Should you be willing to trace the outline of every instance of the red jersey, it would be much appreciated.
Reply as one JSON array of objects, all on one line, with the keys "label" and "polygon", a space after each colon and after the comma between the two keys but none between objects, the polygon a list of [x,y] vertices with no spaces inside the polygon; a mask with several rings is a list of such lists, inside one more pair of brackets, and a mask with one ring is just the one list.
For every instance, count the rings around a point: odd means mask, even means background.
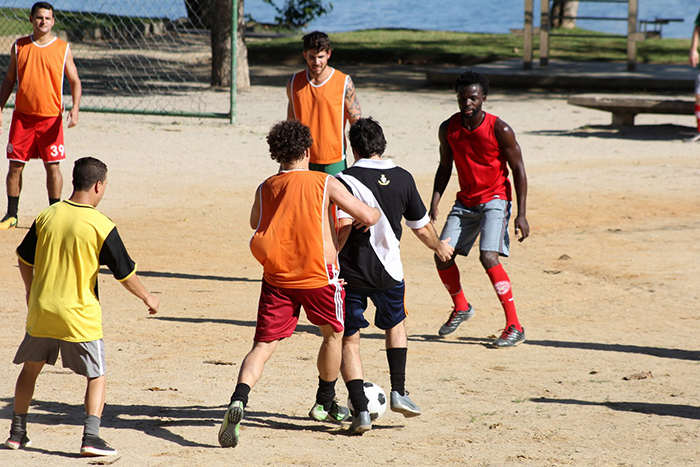
[{"label": "red jersey", "polygon": [[460,186],[460,190],[457,195],[457,200],[466,207],[470,207],[485,203],[493,199],[504,199],[512,202],[511,187],[508,177],[507,161],[501,152],[494,130],[497,117],[485,112],[485,116],[481,125],[471,132],[462,126],[460,113],[454,114],[449,120],[447,132],[447,139],[453,154],[453,158],[457,171]]}]

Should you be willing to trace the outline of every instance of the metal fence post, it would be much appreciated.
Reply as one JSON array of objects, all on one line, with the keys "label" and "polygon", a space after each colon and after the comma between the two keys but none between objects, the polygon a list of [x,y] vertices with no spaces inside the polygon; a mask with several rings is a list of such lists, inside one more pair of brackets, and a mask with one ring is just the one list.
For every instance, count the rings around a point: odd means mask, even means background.
[{"label": "metal fence post", "polygon": [[238,33],[238,0],[231,0],[231,57],[230,61],[231,65],[230,76],[230,124],[236,124],[236,107],[237,101],[236,97],[237,91],[237,65]]}]

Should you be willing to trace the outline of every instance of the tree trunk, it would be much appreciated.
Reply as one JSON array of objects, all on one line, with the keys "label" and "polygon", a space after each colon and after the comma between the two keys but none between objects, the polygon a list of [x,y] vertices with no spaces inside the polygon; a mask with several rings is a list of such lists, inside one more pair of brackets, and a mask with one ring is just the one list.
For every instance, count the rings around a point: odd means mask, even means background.
[{"label": "tree trunk", "polygon": [[[576,19],[579,3],[578,1],[570,0],[554,0],[550,16],[551,20],[551,27],[555,29],[574,29],[576,26]],[[572,17],[575,19],[566,19],[562,17]]]},{"label": "tree trunk", "polygon": [[238,52],[237,63],[237,90],[247,90],[250,86],[249,72],[245,39],[245,23],[243,15],[244,9],[244,0],[208,0],[211,6],[210,11],[212,64],[211,73],[211,85],[216,86],[230,86],[231,82],[230,70],[231,66],[231,6],[233,2],[237,1],[238,12],[237,43]]},{"label": "tree trunk", "polygon": [[192,27],[199,29],[207,29],[210,27],[209,22],[210,17],[209,10],[210,6],[208,0],[185,0],[185,5],[189,22]]}]

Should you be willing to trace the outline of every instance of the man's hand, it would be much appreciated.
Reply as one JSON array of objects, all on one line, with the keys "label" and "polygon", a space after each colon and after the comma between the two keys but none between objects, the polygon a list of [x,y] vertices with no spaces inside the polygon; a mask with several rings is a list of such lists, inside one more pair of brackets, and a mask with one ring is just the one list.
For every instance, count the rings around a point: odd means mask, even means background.
[{"label": "man's hand", "polygon": [[158,298],[152,295],[148,294],[144,300],[143,299],[144,304],[148,307],[149,311],[149,315],[150,313],[152,315],[157,313],[159,308],[159,302]]},{"label": "man's hand", "polygon": [[439,260],[443,262],[448,262],[452,257],[454,253],[454,249],[449,243],[451,237],[441,241],[438,247],[435,251],[435,253]]},{"label": "man's hand", "polygon": [[514,223],[516,236],[519,236],[518,241],[521,242],[529,236],[530,230],[529,224],[525,216],[518,215],[515,219]]},{"label": "man's hand", "polygon": [[700,63],[700,55],[697,50],[698,49],[694,49],[690,51],[689,58],[690,63],[693,68],[697,68],[699,61]]},{"label": "man's hand", "polygon": [[74,106],[69,112],[67,118],[67,128],[71,128],[77,125],[78,123],[79,114],[78,110]]}]

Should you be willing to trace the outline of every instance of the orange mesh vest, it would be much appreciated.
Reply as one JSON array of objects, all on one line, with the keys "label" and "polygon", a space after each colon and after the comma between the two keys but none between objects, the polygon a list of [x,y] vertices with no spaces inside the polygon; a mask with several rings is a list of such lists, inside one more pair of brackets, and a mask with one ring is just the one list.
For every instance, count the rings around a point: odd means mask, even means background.
[{"label": "orange mesh vest", "polygon": [[291,86],[293,110],[295,118],[310,128],[314,142],[311,148],[311,155],[310,162],[317,164],[330,164],[339,162],[344,158],[345,140],[344,132],[345,124],[345,95],[347,75],[334,69],[328,79],[322,85],[313,85],[308,78],[307,70],[295,74],[292,78]]},{"label": "orange mesh vest", "polygon": [[15,44],[15,51],[17,67],[17,76],[18,88],[15,101],[15,109],[22,114],[47,117],[53,117],[60,116],[62,111],[62,87],[64,76],[66,58],[69,44],[55,37],[48,45],[40,46],[33,42],[30,35],[17,40]]},{"label": "orange mesh vest", "polygon": [[303,170],[294,170],[277,174],[269,178],[261,185],[259,194],[261,211],[259,224],[250,242],[251,251],[264,268],[264,279],[271,285],[284,288],[309,289],[327,286],[330,282],[326,266],[324,246],[324,233],[329,230],[324,221],[323,211],[326,197],[326,186],[329,175],[319,172]]}]

